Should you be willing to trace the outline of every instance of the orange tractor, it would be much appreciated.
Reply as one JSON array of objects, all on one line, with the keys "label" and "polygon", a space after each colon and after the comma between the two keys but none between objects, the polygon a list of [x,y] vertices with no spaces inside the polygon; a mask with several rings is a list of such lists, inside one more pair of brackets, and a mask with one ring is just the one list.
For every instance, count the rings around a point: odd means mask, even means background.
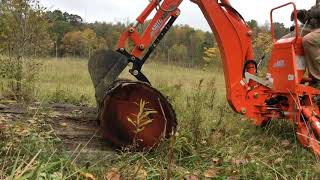
[{"label": "orange tractor", "polygon": [[[258,67],[254,58],[251,39],[253,34],[243,18],[231,5],[228,0],[190,0],[198,5],[210,26],[213,32],[220,50],[224,71],[227,100],[234,111],[248,117],[258,126],[271,120],[286,119],[295,122],[297,136],[302,145],[311,149],[320,158],[320,147],[319,143],[320,133],[319,108],[317,100],[320,94],[319,90],[309,86],[310,78],[305,76],[306,69],[302,44],[302,38],[299,34],[299,28],[295,3],[288,3],[273,9],[271,13],[271,28],[273,43],[273,48],[266,76],[261,78],[257,76]],[[121,146],[136,142],[142,148],[149,148],[156,144],[161,138],[170,136],[176,129],[176,117],[169,102],[158,91],[151,87],[150,82],[141,71],[143,65],[173,24],[180,14],[179,6],[183,0],[151,0],[149,4],[138,17],[136,23],[128,28],[122,35],[119,40],[116,51],[106,50],[99,51],[89,60],[89,69],[96,91],[96,96],[99,113],[99,117],[104,137]],[[285,6],[293,6],[294,10],[295,33],[294,37],[279,40],[275,40],[273,21],[273,12]],[[129,63],[133,65],[129,71],[138,81],[119,80],[115,81],[120,74]],[[143,24],[153,11],[157,11],[142,34],[137,31],[138,27]]]}]

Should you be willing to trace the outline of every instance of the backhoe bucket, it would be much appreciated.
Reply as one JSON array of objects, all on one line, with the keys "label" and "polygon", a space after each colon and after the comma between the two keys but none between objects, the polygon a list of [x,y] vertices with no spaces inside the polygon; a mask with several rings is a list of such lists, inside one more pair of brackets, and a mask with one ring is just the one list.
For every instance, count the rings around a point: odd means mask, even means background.
[{"label": "backhoe bucket", "polygon": [[162,138],[169,137],[174,131],[175,133],[177,123],[175,113],[171,105],[162,94],[147,83],[139,81],[125,80],[121,80],[117,79],[120,74],[126,67],[128,63],[127,58],[120,54],[119,53],[107,50],[101,50],[94,54],[90,60],[88,65],[90,74],[95,88],[96,98],[98,110],[98,119],[100,123],[100,133],[105,139],[120,147],[133,145],[137,150],[154,147]]},{"label": "backhoe bucket", "polygon": [[128,63],[128,61],[126,57],[119,53],[111,50],[99,50],[91,57],[88,63],[88,67],[91,78],[95,89],[95,93],[96,99],[98,105],[102,103],[105,93],[113,82],[116,80],[121,73],[126,67]]}]

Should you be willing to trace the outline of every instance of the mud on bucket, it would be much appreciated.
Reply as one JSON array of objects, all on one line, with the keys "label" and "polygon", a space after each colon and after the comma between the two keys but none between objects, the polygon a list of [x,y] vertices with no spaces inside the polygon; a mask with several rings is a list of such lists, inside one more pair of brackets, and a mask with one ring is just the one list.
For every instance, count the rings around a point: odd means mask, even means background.
[{"label": "mud on bucket", "polygon": [[[118,73],[117,77],[127,65],[127,59],[117,52],[103,50],[96,53],[89,61],[89,70],[96,92],[96,97],[98,108],[100,124],[102,136],[116,145],[121,146],[125,146],[134,144],[138,149],[151,148],[158,143],[162,137],[169,137],[172,132],[175,132],[177,124],[175,113],[171,105],[161,93],[146,83],[138,81],[126,80],[116,80],[115,74]],[[113,63],[113,65],[111,65],[106,62]],[[112,77],[107,76],[111,74]]]}]

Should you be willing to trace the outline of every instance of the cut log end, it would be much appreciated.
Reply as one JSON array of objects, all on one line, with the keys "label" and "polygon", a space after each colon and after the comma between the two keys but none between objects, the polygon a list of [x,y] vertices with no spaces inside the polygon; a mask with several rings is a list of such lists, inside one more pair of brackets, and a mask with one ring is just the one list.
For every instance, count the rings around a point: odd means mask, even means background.
[{"label": "cut log end", "polygon": [[171,105],[161,93],[147,84],[139,81],[119,80],[112,85],[111,89],[105,97],[103,103],[99,108],[100,113],[99,120],[100,118],[102,136],[119,146],[134,145],[140,149],[147,148],[151,148],[159,142],[161,138],[168,137],[176,130],[177,123],[175,113]]}]

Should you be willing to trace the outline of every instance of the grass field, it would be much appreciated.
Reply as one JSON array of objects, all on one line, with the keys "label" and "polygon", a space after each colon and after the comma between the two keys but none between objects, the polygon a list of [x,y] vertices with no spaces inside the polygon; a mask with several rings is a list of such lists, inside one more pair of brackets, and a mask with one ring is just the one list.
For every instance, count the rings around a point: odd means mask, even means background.
[{"label": "grass field", "polygon": [[[15,128],[22,132],[24,127],[20,124],[13,123],[11,133],[1,140],[0,164],[0,178],[13,177],[30,163],[25,173],[32,172],[28,177],[41,177],[45,179],[89,178],[92,174],[98,179],[102,179],[111,174],[121,174],[122,179],[165,179],[170,172],[173,179],[191,178],[192,174],[201,179],[214,177],[216,179],[316,179],[320,177],[320,164],[311,152],[305,149],[296,141],[293,125],[284,121],[273,122],[264,128],[254,126],[243,117],[232,112],[225,99],[224,79],[222,69],[214,68],[204,70],[183,68],[154,63],[145,65],[144,71],[154,86],[167,96],[175,108],[178,121],[178,132],[176,137],[163,142],[151,152],[131,152],[126,150],[115,153],[113,157],[98,156],[91,159],[91,165],[73,163],[74,154],[57,148],[59,143],[51,133],[45,133],[45,124],[34,127],[34,134],[22,138],[17,142],[11,139],[17,132],[13,132]],[[87,69],[87,62],[83,60],[62,59],[60,60],[45,60],[35,90],[35,98],[41,102],[55,102],[70,103],[91,106],[95,106],[94,92]],[[8,147],[14,142],[15,149],[8,151]],[[112,159],[103,163],[98,161],[105,158]],[[130,76],[125,72],[122,77],[129,78]]]},{"label": "grass field", "polygon": [[[94,91],[88,71],[86,62],[82,60],[50,60],[46,62],[39,76],[40,77],[38,87],[37,99],[44,99],[45,101],[58,100],[63,101],[63,98],[70,102],[79,103],[84,103],[93,106],[95,102],[94,97]],[[204,84],[206,84],[210,81],[215,80],[217,88],[222,89],[218,93],[222,95],[225,93],[224,88],[223,71],[220,69],[215,69],[211,71],[203,71],[195,69],[189,69],[178,67],[152,63],[154,64],[147,64],[143,71],[148,77],[153,85],[154,86],[159,89],[167,87],[172,87],[181,88],[181,92],[185,95],[193,93],[192,92],[202,79],[205,80]],[[123,78],[133,79],[126,69],[121,76]],[[64,94],[56,97],[60,92]]]}]

